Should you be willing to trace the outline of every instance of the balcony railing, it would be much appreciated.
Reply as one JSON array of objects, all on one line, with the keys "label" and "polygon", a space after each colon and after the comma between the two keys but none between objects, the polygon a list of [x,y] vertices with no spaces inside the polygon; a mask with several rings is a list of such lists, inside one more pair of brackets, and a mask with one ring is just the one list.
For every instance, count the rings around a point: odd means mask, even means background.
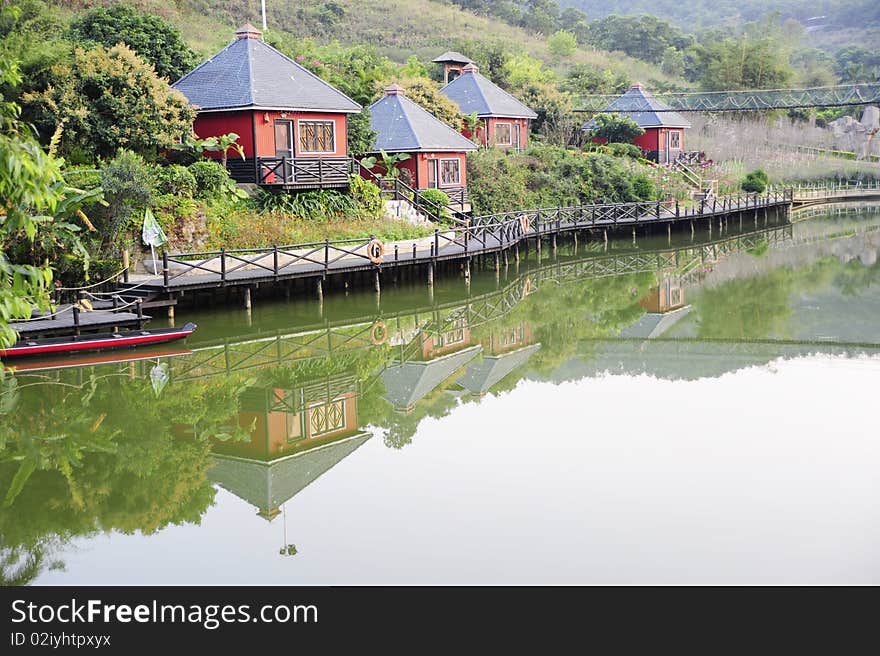
[{"label": "balcony railing", "polygon": [[349,183],[349,176],[356,171],[357,164],[353,158],[345,157],[322,158],[318,157],[275,157],[271,158],[261,157],[258,161],[258,185],[288,189],[315,189],[347,187]]}]

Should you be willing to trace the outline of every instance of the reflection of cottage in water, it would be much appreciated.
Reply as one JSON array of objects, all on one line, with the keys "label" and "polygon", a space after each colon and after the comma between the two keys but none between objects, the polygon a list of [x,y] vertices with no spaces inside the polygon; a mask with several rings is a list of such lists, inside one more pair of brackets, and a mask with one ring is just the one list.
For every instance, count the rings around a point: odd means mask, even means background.
[{"label": "reflection of cottage in water", "polygon": [[413,359],[397,363],[387,368],[382,374],[382,380],[386,390],[386,398],[398,412],[410,412],[418,401],[422,399],[449,379],[458,371],[479,354],[480,346],[472,346],[471,331],[464,316],[441,323],[439,329],[419,331],[411,347],[416,349]]},{"label": "reflection of cottage in water", "polygon": [[469,366],[462,377],[457,382],[462,388],[475,395],[483,395],[507,376],[525,364],[540,348],[540,344],[534,344],[532,329],[530,322],[521,322],[513,326],[494,331],[482,340],[483,357]]},{"label": "reflection of cottage in water", "polygon": [[288,388],[252,388],[243,393],[239,424],[250,431],[251,441],[219,443],[214,447],[214,464],[209,475],[212,481],[258,508],[258,515],[270,520],[280,513],[280,506],[362,445],[371,435],[358,430],[357,403],[357,380],[352,376],[339,376]]},{"label": "reflection of cottage in water", "polygon": [[631,339],[651,339],[659,337],[665,333],[674,325],[689,313],[691,308],[685,301],[685,290],[681,278],[677,276],[669,276],[664,279],[645,297],[638,304],[647,311],[639,320],[621,331],[621,337]]}]

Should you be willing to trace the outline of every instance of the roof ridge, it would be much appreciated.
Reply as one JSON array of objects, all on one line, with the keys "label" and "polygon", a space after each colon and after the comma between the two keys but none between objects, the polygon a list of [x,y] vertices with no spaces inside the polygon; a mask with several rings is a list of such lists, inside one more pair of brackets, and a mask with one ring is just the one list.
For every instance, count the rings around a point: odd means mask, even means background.
[{"label": "roof ridge", "polygon": [[354,104],[362,110],[363,106],[355,101],[346,94],[325,80],[297,62],[273,46],[262,40],[254,40],[270,49],[291,63],[296,67],[310,76],[320,83],[328,87]]},{"label": "roof ridge", "polygon": [[[472,73],[476,76],[478,76],[490,84],[491,84],[500,91],[514,101],[525,108],[531,110],[529,111],[535,112],[520,100],[505,90],[501,87],[490,80],[477,71],[478,72]],[[483,94],[482,89],[480,89],[481,96]]]},{"label": "roof ridge", "polygon": [[207,65],[213,62],[214,59],[236,44],[240,40],[234,39],[222,49],[202,62],[192,70],[182,76],[170,85],[173,87],[188,78]]},{"label": "roof ridge", "polygon": [[[248,72],[248,93],[251,106],[256,104],[256,96],[254,88],[253,61],[250,43],[252,42],[257,43],[262,43],[262,40],[252,39],[241,39],[247,42],[246,48],[247,58],[246,56]],[[256,148],[256,143],[253,147]]]},{"label": "roof ridge", "polygon": [[419,150],[423,149],[423,145],[419,135],[413,123],[413,119],[410,114],[410,110],[405,101],[406,101],[418,108],[421,109],[416,103],[408,98],[404,95],[402,96],[398,94],[397,99],[403,112],[406,117],[409,129]]}]

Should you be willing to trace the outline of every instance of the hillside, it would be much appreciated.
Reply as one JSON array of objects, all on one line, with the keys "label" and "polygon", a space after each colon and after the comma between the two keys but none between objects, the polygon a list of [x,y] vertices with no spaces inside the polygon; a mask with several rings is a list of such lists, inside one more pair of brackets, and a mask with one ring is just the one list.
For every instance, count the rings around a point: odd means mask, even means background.
[{"label": "hillside", "polygon": [[[684,83],[661,73],[659,67],[619,54],[579,48],[570,56],[559,58],[552,55],[544,38],[495,19],[475,15],[451,5],[429,0],[335,0],[331,2],[312,0],[268,0],[269,34],[275,39],[309,38],[322,42],[337,40],[344,44],[370,44],[394,61],[403,63],[413,54],[425,62],[444,51],[468,41],[497,42],[508,48],[525,52],[544,61],[548,67],[563,71],[575,64],[588,64],[598,68],[624,72],[633,80]],[[172,3],[161,0],[133,0],[125,3],[164,18],[180,29],[187,42],[201,54],[207,56],[228,43],[233,28],[245,22],[260,24],[260,0],[178,0]],[[113,3],[90,0],[53,0],[48,2],[69,16],[88,7]]]},{"label": "hillside", "polygon": [[558,0],[561,6],[575,8],[585,12],[592,21],[611,14],[628,15],[645,14],[657,16],[691,32],[705,29],[739,25],[745,22],[756,21],[769,13],[778,12],[782,19],[792,18],[803,24],[808,36],[808,42],[815,46],[833,50],[846,45],[859,45],[869,49],[880,49],[880,3],[875,0],[815,0],[811,2],[799,0],[672,0]]}]

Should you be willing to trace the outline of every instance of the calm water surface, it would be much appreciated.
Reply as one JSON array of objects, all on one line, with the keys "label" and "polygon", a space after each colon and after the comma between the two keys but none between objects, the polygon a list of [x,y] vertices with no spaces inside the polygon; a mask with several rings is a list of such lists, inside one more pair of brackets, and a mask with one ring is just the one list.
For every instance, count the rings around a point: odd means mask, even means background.
[{"label": "calm water surface", "polygon": [[502,271],[478,271],[469,287],[462,279],[439,279],[432,298],[423,286],[386,284],[380,300],[371,293],[329,294],[321,307],[315,300],[257,302],[251,315],[237,308],[178,311],[178,319],[201,326],[192,340],[158,351],[100,355],[110,362],[36,361],[2,380],[0,413],[0,574],[6,582],[46,584],[381,583],[880,583],[880,451],[877,392],[880,375],[880,209],[855,205],[808,211],[785,221],[696,237],[614,242],[608,248],[567,244]]}]

